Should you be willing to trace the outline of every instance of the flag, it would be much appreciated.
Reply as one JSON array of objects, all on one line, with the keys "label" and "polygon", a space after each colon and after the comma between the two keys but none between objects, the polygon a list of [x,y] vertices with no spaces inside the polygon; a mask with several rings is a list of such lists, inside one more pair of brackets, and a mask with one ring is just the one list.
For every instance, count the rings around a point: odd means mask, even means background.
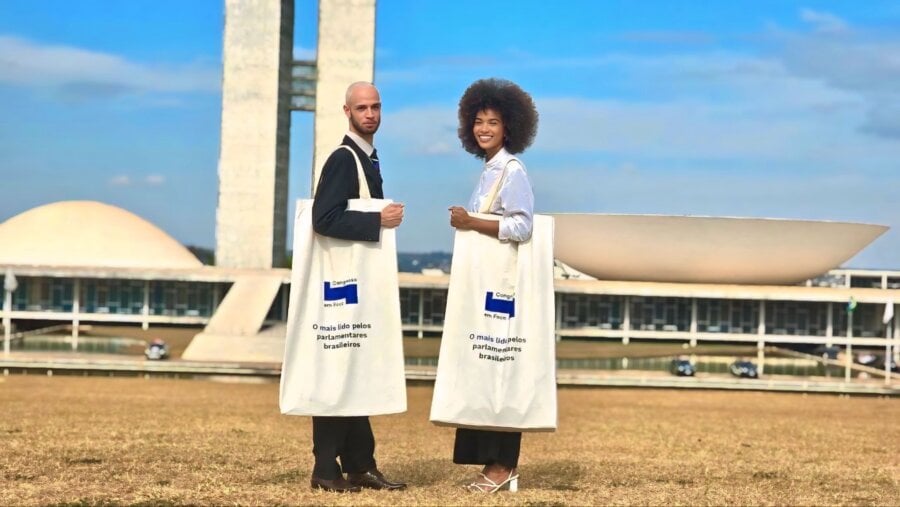
[{"label": "flag", "polygon": [[5,291],[9,292],[13,292],[17,289],[18,285],[17,281],[15,276],[10,269],[7,269],[4,280],[4,287]]},{"label": "flag", "polygon": [[894,305],[893,300],[889,300],[885,305],[885,308],[883,316],[883,324],[887,324],[893,319],[894,315]]},{"label": "flag", "polygon": [[847,305],[847,311],[851,313],[856,309],[857,305],[857,301],[852,297],[851,297]]}]

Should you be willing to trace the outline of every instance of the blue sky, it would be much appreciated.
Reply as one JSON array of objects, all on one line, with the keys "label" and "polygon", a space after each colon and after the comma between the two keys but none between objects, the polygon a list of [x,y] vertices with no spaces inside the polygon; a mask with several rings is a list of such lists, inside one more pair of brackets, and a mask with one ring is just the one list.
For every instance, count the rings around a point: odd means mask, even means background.
[{"label": "blue sky", "polygon": [[[407,218],[398,235],[402,251],[450,250],[452,239],[446,216],[447,205],[464,203],[478,178],[480,162],[462,151],[455,134],[455,107],[461,92],[475,79],[494,76],[515,80],[535,97],[542,119],[535,145],[522,156],[534,184],[537,211],[687,214],[822,219],[881,223],[894,228],[847,265],[900,269],[900,5],[896,1],[635,1],[501,2],[382,0],[377,7],[376,77],[384,103],[383,125],[375,141],[385,170],[387,195],[407,204]],[[91,198],[123,207],[147,218],[186,244],[214,246],[221,84],[222,0],[45,0],[1,0],[0,5],[0,182],[0,221],[50,201]],[[313,119],[309,113],[293,113],[290,196],[308,197]],[[295,56],[315,54],[315,1],[297,0]]]}]

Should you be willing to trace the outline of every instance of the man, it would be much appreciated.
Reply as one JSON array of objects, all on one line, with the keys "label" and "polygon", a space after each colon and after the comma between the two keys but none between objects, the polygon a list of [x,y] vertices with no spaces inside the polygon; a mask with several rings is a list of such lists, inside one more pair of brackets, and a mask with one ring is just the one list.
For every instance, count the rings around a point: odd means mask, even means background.
[{"label": "man", "polygon": [[[313,437],[315,464],[311,480],[311,488],[343,492],[358,492],[362,488],[398,490],[407,488],[405,483],[389,481],[377,468],[374,456],[374,436],[367,416],[353,417],[313,417]],[[313,228],[317,234],[346,240],[375,242],[379,240],[381,227],[398,227],[403,219],[403,205],[398,203],[389,204],[380,212],[347,211],[348,200],[360,197],[358,173],[353,154],[345,149],[337,149],[329,157],[324,165],[314,197],[313,210]],[[372,198],[383,199],[382,179],[376,151],[373,147],[374,135],[379,128],[381,117],[381,103],[378,91],[371,83],[358,82],[348,86],[343,109],[349,121],[349,131],[341,143],[355,151],[361,163]]]}]

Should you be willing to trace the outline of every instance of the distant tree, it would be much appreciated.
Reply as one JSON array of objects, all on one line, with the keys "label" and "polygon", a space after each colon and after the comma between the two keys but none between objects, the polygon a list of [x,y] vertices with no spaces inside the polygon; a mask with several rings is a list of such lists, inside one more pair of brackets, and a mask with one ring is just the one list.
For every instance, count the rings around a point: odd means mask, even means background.
[{"label": "distant tree", "polygon": [[193,245],[187,245],[186,248],[193,254],[205,265],[215,265],[215,250],[207,248]]},{"label": "distant tree", "polygon": [[439,269],[449,274],[452,254],[448,252],[405,253],[401,252],[398,255],[398,269],[402,272],[413,272],[418,273],[427,268]]}]

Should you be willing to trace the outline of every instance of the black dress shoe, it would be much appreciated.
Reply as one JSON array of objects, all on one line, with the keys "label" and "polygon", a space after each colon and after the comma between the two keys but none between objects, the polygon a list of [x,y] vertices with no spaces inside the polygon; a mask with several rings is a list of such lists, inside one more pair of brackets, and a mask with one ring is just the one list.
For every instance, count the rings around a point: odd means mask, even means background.
[{"label": "black dress shoe", "polygon": [[362,490],[359,486],[352,484],[342,477],[332,480],[324,479],[313,476],[311,479],[311,485],[312,489],[320,489],[331,492],[352,493],[359,492]]},{"label": "black dress shoe", "polygon": [[391,490],[402,490],[408,488],[406,483],[388,481],[380,471],[374,469],[364,473],[347,473],[349,483],[356,486],[364,488]]}]

